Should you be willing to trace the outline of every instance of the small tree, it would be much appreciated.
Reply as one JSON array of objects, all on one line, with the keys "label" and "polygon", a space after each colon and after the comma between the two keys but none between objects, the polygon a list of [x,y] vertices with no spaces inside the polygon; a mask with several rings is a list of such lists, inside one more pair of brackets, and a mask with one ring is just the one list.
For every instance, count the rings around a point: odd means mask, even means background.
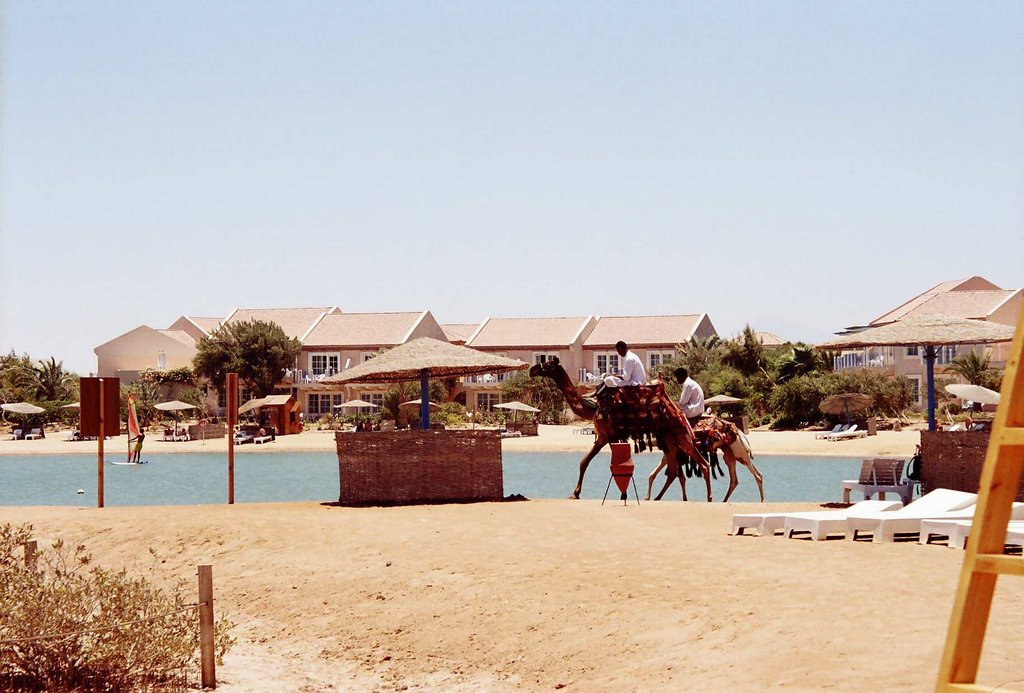
[{"label": "small tree", "polygon": [[973,350],[957,357],[947,366],[946,371],[958,374],[969,383],[992,389],[999,389],[1002,374],[1000,370],[992,366],[990,356],[986,355],[982,358]]},{"label": "small tree", "polygon": [[193,369],[196,374],[206,378],[220,391],[224,391],[227,373],[237,372],[240,379],[254,391],[258,398],[271,394],[284,375],[285,371],[293,365],[301,349],[299,340],[287,336],[281,327],[273,322],[257,321],[231,323],[221,327],[208,337],[204,337],[197,345],[197,353],[193,361]]},{"label": "small tree", "polygon": [[535,378],[530,376],[527,372],[517,372],[502,383],[502,390],[505,400],[518,400],[531,405],[540,409],[538,419],[547,423],[560,424],[563,420],[563,413],[567,405],[564,396],[559,388],[552,379],[539,377]]}]

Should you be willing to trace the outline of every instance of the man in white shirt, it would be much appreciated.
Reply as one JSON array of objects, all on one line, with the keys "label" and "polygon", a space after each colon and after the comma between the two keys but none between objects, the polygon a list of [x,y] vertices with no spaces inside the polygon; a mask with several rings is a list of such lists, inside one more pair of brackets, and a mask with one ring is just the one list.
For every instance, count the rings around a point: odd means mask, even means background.
[{"label": "man in white shirt", "polygon": [[643,385],[648,379],[642,362],[638,356],[630,350],[624,341],[618,341],[615,346],[616,351],[622,360],[620,375],[608,375],[604,380],[604,384],[608,387],[617,387]]},{"label": "man in white shirt", "polygon": [[704,413],[705,408],[703,391],[700,385],[689,376],[687,370],[683,367],[675,369],[674,374],[677,381],[682,384],[682,392],[679,400],[679,404],[684,414],[693,426],[694,426]]}]

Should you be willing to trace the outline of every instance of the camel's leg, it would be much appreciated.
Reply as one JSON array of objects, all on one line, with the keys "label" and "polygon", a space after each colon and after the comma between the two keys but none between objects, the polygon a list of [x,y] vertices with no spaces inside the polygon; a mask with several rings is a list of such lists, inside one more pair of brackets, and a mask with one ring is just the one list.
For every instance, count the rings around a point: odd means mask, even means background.
[{"label": "camel's leg", "polygon": [[585,474],[589,464],[591,461],[605,445],[605,441],[599,437],[595,441],[590,451],[584,457],[579,464],[580,471],[579,475],[578,482],[570,499],[579,499]]},{"label": "camel's leg", "polygon": [[[763,474],[756,468],[750,454],[741,441],[737,439],[732,445],[727,448],[723,448],[723,452],[730,470],[730,494],[738,482],[737,476],[735,470],[735,462],[738,461],[749,469],[757,484],[760,497],[760,502],[765,502],[763,487]],[[729,461],[730,455],[733,459],[732,463]],[[726,501],[730,495],[726,494]]]},{"label": "camel's leg", "polygon": [[663,457],[668,467],[668,472],[667,479],[664,486],[655,498],[656,501],[660,501],[677,476],[682,476],[680,466],[676,457],[671,451],[666,451]]},{"label": "camel's leg", "polygon": [[667,463],[666,457],[664,453],[657,467],[650,473],[648,480],[648,487],[645,500],[650,501],[654,483],[659,473],[666,467]]},{"label": "camel's leg", "polygon": [[735,489],[738,485],[738,481],[736,467],[737,460],[731,447],[723,447],[722,452],[728,469],[729,477],[729,487],[722,501],[726,503]]}]

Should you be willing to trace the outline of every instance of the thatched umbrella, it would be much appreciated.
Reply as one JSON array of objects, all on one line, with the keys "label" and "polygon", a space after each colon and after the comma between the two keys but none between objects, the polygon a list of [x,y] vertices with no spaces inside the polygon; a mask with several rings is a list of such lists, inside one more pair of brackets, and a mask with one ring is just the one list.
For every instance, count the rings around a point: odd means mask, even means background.
[{"label": "thatched umbrella", "polygon": [[421,429],[429,429],[429,378],[459,377],[524,369],[530,367],[527,363],[424,337],[407,342],[361,364],[324,379],[323,383],[388,383],[421,380]]},{"label": "thatched umbrella", "polygon": [[843,393],[826,397],[819,403],[819,408],[822,412],[835,415],[844,414],[848,423],[849,423],[851,411],[856,412],[869,408],[873,402],[873,396],[860,393]]},{"label": "thatched umbrella", "polygon": [[910,316],[899,321],[876,327],[872,327],[817,345],[823,349],[841,349],[877,346],[923,346],[926,361],[928,388],[928,410],[929,430],[935,430],[934,362],[937,354],[936,347],[947,345],[965,345],[986,344],[1013,341],[1014,327],[984,321],[941,315]]}]

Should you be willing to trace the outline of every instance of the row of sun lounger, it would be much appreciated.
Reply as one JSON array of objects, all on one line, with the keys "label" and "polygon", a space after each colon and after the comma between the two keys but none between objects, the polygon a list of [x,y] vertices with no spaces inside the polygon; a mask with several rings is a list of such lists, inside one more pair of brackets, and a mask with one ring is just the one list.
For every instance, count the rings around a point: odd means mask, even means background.
[{"label": "row of sun lounger", "polygon": [[[838,534],[854,540],[871,535],[873,542],[892,542],[897,535],[919,535],[921,543],[930,543],[932,536],[948,536],[950,545],[961,549],[969,533],[977,499],[976,494],[944,489],[937,489],[905,506],[899,501],[864,500],[846,509],[827,511],[779,513],[738,514],[733,517],[733,535],[740,535],[752,530],[763,536],[773,536],[780,530],[785,537],[807,534],[816,542]],[[1024,544],[1024,522],[1012,522],[1007,539],[1007,544]],[[1024,521],[1024,503],[1014,503],[1010,518],[1015,521]],[[940,521],[949,524],[934,524]]]},{"label": "row of sun lounger", "polygon": [[835,442],[841,440],[864,437],[868,435],[867,431],[859,430],[857,424],[837,424],[831,431],[815,434],[815,439],[822,439]]}]

